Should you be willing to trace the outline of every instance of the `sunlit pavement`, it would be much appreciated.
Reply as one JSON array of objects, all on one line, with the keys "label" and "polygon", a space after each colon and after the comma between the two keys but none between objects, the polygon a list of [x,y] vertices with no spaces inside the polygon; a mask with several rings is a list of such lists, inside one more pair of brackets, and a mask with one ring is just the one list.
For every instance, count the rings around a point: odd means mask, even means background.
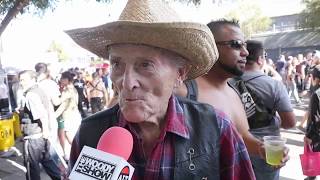
[{"label": "sunlit pavement", "polygon": [[[0,158],[0,180],[23,180],[27,179],[25,177],[26,168],[23,166],[22,147],[22,142],[18,140],[17,139],[15,146],[16,147],[14,151],[12,151],[16,154],[7,158]],[[42,169],[41,176],[41,180],[50,180],[50,179]]]}]

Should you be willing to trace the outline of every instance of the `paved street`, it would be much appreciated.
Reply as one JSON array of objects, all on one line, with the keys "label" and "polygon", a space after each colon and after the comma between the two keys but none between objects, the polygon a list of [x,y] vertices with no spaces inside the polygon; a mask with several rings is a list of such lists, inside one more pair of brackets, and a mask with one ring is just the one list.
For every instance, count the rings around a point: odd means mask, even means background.
[{"label": "paved street", "polygon": [[[299,154],[303,154],[303,135],[300,130],[294,129],[288,130],[282,130],[282,135],[287,138],[287,144],[290,149],[290,159],[286,166],[281,169],[281,180],[302,180],[306,177],[303,176],[300,164]],[[0,180],[24,180],[25,178],[24,174],[26,169],[23,167],[23,162],[21,154],[22,152],[21,148],[23,144],[18,140],[16,143],[17,150],[16,155],[9,158],[0,158]],[[297,117],[298,121],[300,121],[307,107],[307,102],[305,101],[303,105],[295,107],[295,113]],[[42,180],[48,180],[50,179],[43,171],[42,176]]]},{"label": "paved street", "polygon": [[[22,142],[20,141],[16,141],[16,146],[15,144],[16,149],[15,151],[15,155],[8,158],[0,158],[0,180],[25,180],[25,174],[26,170],[24,166],[23,166],[22,147]],[[46,174],[44,171],[41,174],[41,179],[44,180],[50,180],[50,179]]]}]

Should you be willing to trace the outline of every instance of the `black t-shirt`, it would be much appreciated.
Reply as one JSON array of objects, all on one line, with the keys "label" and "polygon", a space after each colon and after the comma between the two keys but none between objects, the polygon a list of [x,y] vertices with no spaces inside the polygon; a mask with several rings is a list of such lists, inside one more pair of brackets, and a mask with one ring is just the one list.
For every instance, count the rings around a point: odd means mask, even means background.
[{"label": "black t-shirt", "polygon": [[317,94],[317,90],[319,89],[319,85],[318,85],[314,87],[314,91],[310,99],[309,110],[309,116],[307,128],[306,136],[311,139],[312,139],[313,150],[316,151],[320,151],[320,126],[319,115],[320,111],[319,98]]},{"label": "black t-shirt", "polygon": [[78,93],[79,97],[85,96],[84,95],[83,93],[85,85],[85,81],[81,79],[79,80],[80,79],[75,79],[73,85],[74,83],[74,86],[76,89]]}]

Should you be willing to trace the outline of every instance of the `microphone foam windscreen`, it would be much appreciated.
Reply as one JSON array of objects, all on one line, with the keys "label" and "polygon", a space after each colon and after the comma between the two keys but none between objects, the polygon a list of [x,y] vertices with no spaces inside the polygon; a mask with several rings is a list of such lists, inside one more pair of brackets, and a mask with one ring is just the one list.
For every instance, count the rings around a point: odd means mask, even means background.
[{"label": "microphone foam windscreen", "polygon": [[107,129],[100,138],[97,147],[97,149],[114,155],[119,156],[125,159],[126,161],[129,158],[132,151],[133,145],[133,138],[131,134],[127,129],[120,127],[112,127],[108,129]]}]

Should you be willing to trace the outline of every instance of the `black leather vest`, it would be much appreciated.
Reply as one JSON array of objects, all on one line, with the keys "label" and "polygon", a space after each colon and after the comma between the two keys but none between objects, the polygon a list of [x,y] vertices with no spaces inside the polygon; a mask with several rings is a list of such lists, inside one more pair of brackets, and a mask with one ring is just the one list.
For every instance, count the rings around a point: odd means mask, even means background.
[{"label": "black leather vest", "polygon": [[[184,111],[185,120],[189,130],[190,139],[185,139],[181,137],[176,139],[175,150],[175,161],[174,180],[187,180],[191,179],[204,180],[216,180],[220,179],[219,169],[220,153],[220,127],[216,119],[216,115],[211,106],[186,99],[178,97],[178,100]],[[96,148],[99,139],[103,132],[110,127],[117,125],[118,121],[118,113],[119,107],[117,105],[112,108],[94,115],[84,120],[80,127],[79,139],[80,150],[85,145]]]}]

